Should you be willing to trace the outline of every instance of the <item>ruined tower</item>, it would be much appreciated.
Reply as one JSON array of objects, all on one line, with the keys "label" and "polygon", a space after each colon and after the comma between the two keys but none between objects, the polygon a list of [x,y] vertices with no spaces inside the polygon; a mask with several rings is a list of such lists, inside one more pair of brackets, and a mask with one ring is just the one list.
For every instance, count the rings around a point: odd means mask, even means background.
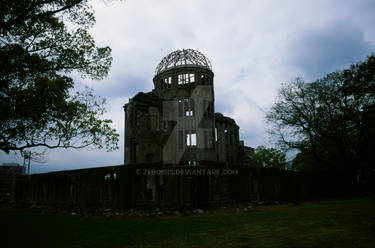
[{"label": "ruined tower", "polygon": [[[227,162],[234,163],[237,157],[239,143],[238,138],[238,128],[233,119],[214,112],[214,74],[209,60],[201,52],[191,49],[176,50],[163,58],[156,68],[153,80],[154,88],[150,93],[139,93],[124,106],[125,112],[125,164],[153,163],[197,165],[206,162]],[[219,122],[216,126],[215,117]],[[218,143],[221,139],[223,144]],[[231,150],[229,146],[233,146]]]}]

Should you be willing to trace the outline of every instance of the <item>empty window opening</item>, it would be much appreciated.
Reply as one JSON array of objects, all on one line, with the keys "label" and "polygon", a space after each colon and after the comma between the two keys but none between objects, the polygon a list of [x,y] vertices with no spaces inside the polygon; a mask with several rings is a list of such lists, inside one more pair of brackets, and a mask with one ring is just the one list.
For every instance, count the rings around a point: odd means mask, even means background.
[{"label": "empty window opening", "polygon": [[168,78],[164,78],[163,85],[163,89],[166,89],[171,87],[172,81],[172,77],[166,77]]},{"label": "empty window opening", "polygon": [[189,76],[188,75],[189,79],[189,83],[195,83],[195,74],[188,74]]},{"label": "empty window opening", "polygon": [[203,116],[206,117],[211,117],[213,112],[213,107],[212,102],[205,100],[203,100],[203,105],[202,103],[203,109]]},{"label": "empty window opening", "polygon": [[208,76],[206,75],[201,75],[200,82],[202,85],[209,85],[210,84],[210,80]]},{"label": "empty window opening", "polygon": [[186,84],[185,83],[185,75],[187,74],[179,74],[178,77],[178,85]]},{"label": "empty window opening", "polygon": [[191,116],[191,112],[189,106],[189,101],[188,99],[184,99],[184,116]]},{"label": "empty window opening", "polygon": [[197,161],[193,160],[189,160],[188,162],[187,160],[187,164],[190,166],[197,166]]},{"label": "empty window opening", "polygon": [[179,74],[178,77],[178,85],[182,85],[191,83],[195,83],[195,75],[191,73],[186,73],[184,74]]},{"label": "empty window opening", "polygon": [[151,184],[151,180],[147,180],[146,187],[146,189],[150,190],[151,188],[152,190]]},{"label": "empty window opening", "polygon": [[195,103],[193,99],[181,99],[183,100],[178,100],[178,106],[179,116],[182,117],[182,115],[189,117],[194,116],[195,108]]},{"label": "empty window opening", "polygon": [[194,111],[195,107],[194,104],[194,100],[192,99],[184,99],[184,104],[185,116],[194,116]]},{"label": "empty window opening", "polygon": [[194,130],[187,130],[185,131],[186,145],[188,147],[195,147],[197,144],[196,135],[196,131]]}]

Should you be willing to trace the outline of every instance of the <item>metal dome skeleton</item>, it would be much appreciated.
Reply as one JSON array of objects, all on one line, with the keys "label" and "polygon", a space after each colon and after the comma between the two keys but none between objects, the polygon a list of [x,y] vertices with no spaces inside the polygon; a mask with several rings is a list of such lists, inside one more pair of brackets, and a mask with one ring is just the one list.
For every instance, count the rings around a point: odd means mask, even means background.
[{"label": "metal dome skeleton", "polygon": [[155,75],[156,75],[169,69],[177,67],[188,66],[195,66],[202,67],[207,69],[212,70],[212,67],[210,62],[207,57],[206,57],[200,52],[196,50],[190,49],[184,49],[182,50],[177,50],[164,57],[157,67],[156,66]]}]

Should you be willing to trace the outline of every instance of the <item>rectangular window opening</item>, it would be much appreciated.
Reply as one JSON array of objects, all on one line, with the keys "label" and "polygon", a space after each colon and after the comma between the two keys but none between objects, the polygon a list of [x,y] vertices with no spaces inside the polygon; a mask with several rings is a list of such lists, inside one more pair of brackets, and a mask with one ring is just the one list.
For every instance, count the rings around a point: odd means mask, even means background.
[{"label": "rectangular window opening", "polygon": [[197,141],[196,132],[195,130],[186,130],[185,132],[186,146],[189,147],[195,147],[197,145]]},{"label": "rectangular window opening", "polygon": [[192,130],[191,137],[191,146],[196,146],[197,144],[196,138],[196,134],[194,130],[194,134]]},{"label": "rectangular window opening", "polygon": [[213,109],[213,103],[209,101],[205,100],[203,100],[203,116],[206,117],[212,117]]},{"label": "rectangular window opening", "polygon": [[[183,99],[183,100],[179,100],[179,102],[181,101],[181,106],[183,101],[184,112],[184,116],[194,116],[195,108],[194,100],[192,99]],[[181,107],[182,109],[182,106]]]},{"label": "rectangular window opening", "polygon": [[203,85],[205,85],[205,76],[203,75],[201,75],[201,80],[200,81],[202,82],[199,82]]},{"label": "rectangular window opening", "polygon": [[179,74],[178,77],[178,85],[182,85],[185,84],[185,74]]},{"label": "rectangular window opening", "polygon": [[182,85],[191,83],[195,83],[195,74],[191,73],[185,73],[183,74],[179,74],[178,77],[178,85]]},{"label": "rectangular window opening", "polygon": [[187,164],[190,166],[197,166],[197,161],[193,160],[189,160],[188,162],[187,160]]},{"label": "rectangular window opening", "polygon": [[172,78],[170,77],[166,77],[168,78],[164,78],[163,87],[163,89],[166,89],[171,87],[172,82]]},{"label": "rectangular window opening", "polygon": [[189,83],[195,83],[195,74],[189,74]]}]

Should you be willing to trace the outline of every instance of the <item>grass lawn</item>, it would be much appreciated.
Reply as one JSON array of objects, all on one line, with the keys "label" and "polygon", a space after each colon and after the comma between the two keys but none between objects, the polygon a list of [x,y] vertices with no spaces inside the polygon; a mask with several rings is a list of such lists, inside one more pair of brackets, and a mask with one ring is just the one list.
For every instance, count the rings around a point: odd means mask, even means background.
[{"label": "grass lawn", "polygon": [[341,247],[375,247],[375,197],[368,197],[340,200],[329,200],[317,202],[302,202],[299,206],[286,204],[258,207],[254,212],[237,212],[236,209],[220,210],[197,216],[170,216],[147,218],[121,216],[112,218],[75,216],[56,214],[45,214],[16,210],[0,209],[0,222],[1,229],[5,228],[0,234],[0,247],[92,247],[216,247]]}]

